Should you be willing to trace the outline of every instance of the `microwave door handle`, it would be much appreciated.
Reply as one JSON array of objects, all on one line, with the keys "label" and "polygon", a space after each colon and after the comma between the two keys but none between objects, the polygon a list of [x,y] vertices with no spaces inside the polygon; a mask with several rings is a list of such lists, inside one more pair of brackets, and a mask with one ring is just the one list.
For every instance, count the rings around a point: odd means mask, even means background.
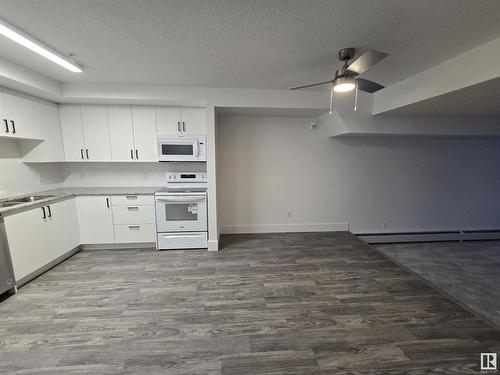
[{"label": "microwave door handle", "polygon": [[194,145],[194,157],[198,158],[199,156],[199,141],[200,140],[196,139]]}]

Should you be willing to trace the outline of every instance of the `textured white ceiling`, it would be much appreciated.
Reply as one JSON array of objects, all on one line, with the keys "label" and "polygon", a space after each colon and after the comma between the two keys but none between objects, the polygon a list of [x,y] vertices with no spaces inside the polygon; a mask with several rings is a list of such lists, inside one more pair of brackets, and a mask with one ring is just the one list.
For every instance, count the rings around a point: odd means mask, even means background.
[{"label": "textured white ceiling", "polygon": [[306,0],[302,1],[256,0],[188,0],[184,1],[134,0],[0,0],[0,17],[20,28],[59,51],[74,53],[79,61],[86,66],[82,75],[71,74],[0,37],[0,55],[61,81],[153,83],[173,85],[283,89],[295,85],[328,79],[338,66],[337,52],[340,48],[350,46],[375,49],[391,54],[365,76],[387,86],[494,38],[500,35],[500,1],[496,0]]}]

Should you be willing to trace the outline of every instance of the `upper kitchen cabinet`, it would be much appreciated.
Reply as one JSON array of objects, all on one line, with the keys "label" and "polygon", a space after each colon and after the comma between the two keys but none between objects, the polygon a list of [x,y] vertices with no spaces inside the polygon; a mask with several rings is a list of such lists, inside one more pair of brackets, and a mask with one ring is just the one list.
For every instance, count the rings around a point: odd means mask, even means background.
[{"label": "upper kitchen cabinet", "polygon": [[132,107],[132,114],[133,134],[135,149],[135,157],[137,161],[158,161],[157,140],[156,117],[154,108],[146,107]]},{"label": "upper kitchen cabinet", "polygon": [[85,147],[81,111],[81,107],[78,105],[65,105],[59,107],[61,125],[65,156],[65,160],[70,161],[80,161],[84,159],[84,151]]},{"label": "upper kitchen cabinet", "polygon": [[97,106],[84,105],[82,108],[82,119],[85,144],[85,156],[87,160],[98,161],[107,161],[111,160],[111,154],[110,139],[108,123],[108,115],[106,106]]},{"label": "upper kitchen cabinet", "polygon": [[166,136],[164,135],[173,136],[180,136],[198,134],[206,134],[206,129],[205,108],[183,108],[161,107],[156,109],[157,132],[159,136]]},{"label": "upper kitchen cabinet", "polygon": [[206,134],[207,131],[205,115],[205,108],[181,108],[182,130],[184,134]]},{"label": "upper kitchen cabinet", "polygon": [[65,155],[67,161],[111,161],[111,150],[108,120],[107,106],[75,105],[64,105],[59,108],[61,120],[61,124]]},{"label": "upper kitchen cabinet", "polygon": [[39,101],[34,101],[30,104],[37,116],[37,131],[43,141],[28,141],[19,142],[19,147],[24,162],[60,162],[65,160],[61,131],[60,120],[57,104]]},{"label": "upper kitchen cabinet", "polygon": [[21,94],[15,94],[5,91],[0,93],[1,99],[0,98],[1,122],[1,126],[0,136],[18,139],[31,139],[44,140],[47,136],[44,132],[44,124],[41,124],[40,111],[40,107],[43,106],[42,102],[36,99],[25,96]]},{"label": "upper kitchen cabinet", "polygon": [[168,107],[160,107],[156,109],[156,123],[158,136],[170,136],[175,135],[179,136],[182,134],[181,121],[181,113],[180,108]]},{"label": "upper kitchen cabinet", "polygon": [[131,161],[135,160],[135,153],[134,136],[132,120],[132,110],[130,106],[108,106],[108,113],[109,126],[112,161]]},{"label": "upper kitchen cabinet", "polygon": [[114,106],[108,106],[108,113],[112,160],[115,161],[158,161],[156,142],[156,132],[155,109],[146,107]]}]

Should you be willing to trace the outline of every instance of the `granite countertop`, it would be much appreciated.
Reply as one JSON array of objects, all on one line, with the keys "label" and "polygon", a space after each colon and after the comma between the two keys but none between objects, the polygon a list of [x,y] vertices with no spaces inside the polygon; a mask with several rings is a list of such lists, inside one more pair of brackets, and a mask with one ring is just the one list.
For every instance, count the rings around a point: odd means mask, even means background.
[{"label": "granite countertop", "polygon": [[8,207],[0,207],[0,217],[14,214],[20,212],[54,203],[77,196],[100,195],[151,195],[162,188],[161,186],[150,186],[146,187],[76,187],[55,189],[19,195],[11,196],[0,199],[0,203],[6,201],[14,200],[18,198],[33,196],[47,196],[47,198],[42,199],[32,202],[28,202]]}]

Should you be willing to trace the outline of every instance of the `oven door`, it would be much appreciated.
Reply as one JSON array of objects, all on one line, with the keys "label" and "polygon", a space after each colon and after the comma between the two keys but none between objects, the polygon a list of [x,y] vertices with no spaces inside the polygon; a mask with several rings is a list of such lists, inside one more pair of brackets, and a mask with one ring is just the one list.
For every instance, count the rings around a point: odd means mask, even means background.
[{"label": "oven door", "polygon": [[200,161],[200,144],[198,138],[158,138],[158,149],[159,161]]},{"label": "oven door", "polygon": [[207,210],[206,195],[161,195],[156,197],[156,208],[157,228],[158,232],[207,231]]}]

